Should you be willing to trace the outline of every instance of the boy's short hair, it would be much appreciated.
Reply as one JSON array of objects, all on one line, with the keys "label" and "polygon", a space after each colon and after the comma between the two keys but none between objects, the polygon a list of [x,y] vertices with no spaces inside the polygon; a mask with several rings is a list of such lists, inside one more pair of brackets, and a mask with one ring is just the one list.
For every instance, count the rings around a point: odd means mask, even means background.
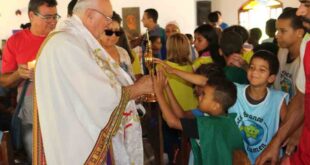
[{"label": "boy's short hair", "polygon": [[250,65],[252,63],[253,59],[258,58],[262,59],[268,62],[269,66],[269,69],[270,75],[277,75],[277,74],[279,70],[279,61],[276,55],[269,51],[265,50],[258,50],[260,51],[256,51],[252,57],[250,61]]},{"label": "boy's short hair", "polygon": [[225,29],[224,32],[229,31],[233,31],[238,33],[242,38],[243,43],[245,43],[249,38],[249,34],[247,30],[247,29],[242,26],[238,25],[235,25],[231,26]]},{"label": "boy's short hair", "polygon": [[187,33],[185,34],[186,36],[189,40],[193,40],[193,38],[192,34]]},{"label": "boy's short hair", "polygon": [[148,8],[150,9],[147,9],[144,11],[147,15],[148,18],[152,18],[155,23],[157,23],[158,18],[158,14],[157,10],[153,8]]},{"label": "boy's short hair", "polygon": [[224,71],[221,66],[215,63],[211,63],[207,64],[203,64],[197,69],[195,73],[201,75],[206,76],[208,78],[225,78],[225,74]]},{"label": "boy's short hair", "polygon": [[257,41],[255,40],[259,41],[259,39],[260,39],[262,35],[262,31],[258,28],[253,28],[249,30],[250,36],[249,37],[249,41],[251,39]]},{"label": "boy's short hair", "polygon": [[214,12],[210,12],[212,13],[209,13],[208,18],[209,22],[213,23],[217,23],[219,21],[219,17],[218,13]]},{"label": "boy's short hair", "polygon": [[154,35],[152,36],[150,36],[149,39],[151,42],[152,43],[153,43],[158,39],[160,39],[160,36]]},{"label": "boy's short hair", "polygon": [[268,42],[264,42],[266,43],[263,43],[254,48],[253,51],[254,53],[261,50],[266,50],[271,52],[275,55],[279,54],[278,53],[279,48],[277,44]]},{"label": "boy's short hair", "polygon": [[232,31],[226,31],[222,33],[222,36],[220,40],[220,47],[222,51],[225,56],[228,56],[234,53],[239,53],[241,52],[243,43],[241,35],[236,32]]},{"label": "boy's short hair", "polygon": [[278,20],[281,19],[289,19],[291,22],[291,26],[294,30],[298,29],[302,29],[304,28],[302,18],[301,16],[297,16],[296,14],[297,10],[297,8],[293,8],[289,9],[285,10],[287,11],[282,12],[278,18]]},{"label": "boy's short hair", "polygon": [[266,34],[270,37],[274,37],[276,32],[276,19],[270,19],[267,21],[266,22],[265,30]]},{"label": "boy's short hair", "polygon": [[222,16],[222,13],[219,11],[214,11],[214,13],[216,13],[220,16]]},{"label": "boy's short hair", "polygon": [[212,78],[208,79],[207,85],[213,88],[214,88],[214,100],[219,103],[222,107],[222,110],[227,113],[228,109],[235,104],[237,97],[237,90],[235,84],[225,78],[221,77],[217,78]]}]

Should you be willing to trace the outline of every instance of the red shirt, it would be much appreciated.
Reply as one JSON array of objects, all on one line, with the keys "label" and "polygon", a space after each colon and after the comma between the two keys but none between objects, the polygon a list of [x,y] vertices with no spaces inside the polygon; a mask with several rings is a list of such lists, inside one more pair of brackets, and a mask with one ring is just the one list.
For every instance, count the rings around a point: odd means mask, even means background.
[{"label": "red shirt", "polygon": [[8,39],[3,51],[2,64],[2,71],[1,69],[2,74],[13,72],[17,70],[19,64],[27,64],[27,62],[34,60],[41,45],[45,38],[46,37],[37,36],[33,35],[27,28],[27,30],[23,30],[16,33]]},{"label": "red shirt", "polygon": [[297,152],[294,154],[290,160],[292,165],[305,165],[310,163],[310,64],[310,42],[308,42],[306,48],[305,55],[303,60],[305,73],[306,87],[304,105],[304,126]]}]

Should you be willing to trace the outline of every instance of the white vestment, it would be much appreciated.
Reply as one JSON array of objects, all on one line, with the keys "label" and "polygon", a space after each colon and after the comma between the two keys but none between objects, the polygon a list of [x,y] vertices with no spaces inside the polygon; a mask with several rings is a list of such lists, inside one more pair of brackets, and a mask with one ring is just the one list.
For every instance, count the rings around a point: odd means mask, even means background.
[{"label": "white vestment", "polygon": [[[58,23],[57,27],[41,50],[40,56],[37,61],[35,72],[35,89],[37,100],[38,113],[45,156],[48,165],[77,165],[85,163],[93,149],[100,133],[107,125],[114,110],[120,103],[122,92],[122,86],[126,86],[133,83],[129,75],[117,65],[114,61],[91,34],[83,25],[79,17],[74,16]],[[112,138],[113,154],[115,164],[120,165],[130,165],[134,164],[139,165],[143,165],[143,151],[141,127],[134,101],[129,101],[122,116],[121,124],[116,133]],[[94,57],[95,54],[100,56],[103,60],[103,67],[99,66]]]}]

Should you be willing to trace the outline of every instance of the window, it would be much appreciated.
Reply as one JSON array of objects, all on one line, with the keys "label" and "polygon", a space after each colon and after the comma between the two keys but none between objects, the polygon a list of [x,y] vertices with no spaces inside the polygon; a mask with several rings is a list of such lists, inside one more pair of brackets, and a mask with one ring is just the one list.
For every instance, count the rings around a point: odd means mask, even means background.
[{"label": "window", "polygon": [[277,0],[250,0],[243,4],[239,10],[239,23],[240,25],[246,27],[244,28],[250,29],[256,27],[260,28],[262,30],[263,34],[262,39],[268,38],[264,32],[265,32],[265,27],[266,21],[272,18],[277,19],[277,18],[282,12],[282,6],[283,6],[281,2]]}]

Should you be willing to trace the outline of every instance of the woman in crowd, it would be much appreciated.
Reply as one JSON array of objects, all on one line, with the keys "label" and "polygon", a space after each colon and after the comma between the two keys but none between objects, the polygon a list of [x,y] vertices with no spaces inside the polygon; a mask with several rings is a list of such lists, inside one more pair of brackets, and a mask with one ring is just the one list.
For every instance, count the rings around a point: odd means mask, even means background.
[{"label": "woman in crowd", "polygon": [[132,61],[127,51],[123,48],[116,45],[118,41],[120,36],[124,33],[121,29],[120,24],[121,19],[119,15],[113,11],[112,22],[101,36],[99,40],[99,41],[103,47],[115,61],[118,64],[131,76],[134,81],[135,78],[133,72],[131,61],[132,63]]}]

